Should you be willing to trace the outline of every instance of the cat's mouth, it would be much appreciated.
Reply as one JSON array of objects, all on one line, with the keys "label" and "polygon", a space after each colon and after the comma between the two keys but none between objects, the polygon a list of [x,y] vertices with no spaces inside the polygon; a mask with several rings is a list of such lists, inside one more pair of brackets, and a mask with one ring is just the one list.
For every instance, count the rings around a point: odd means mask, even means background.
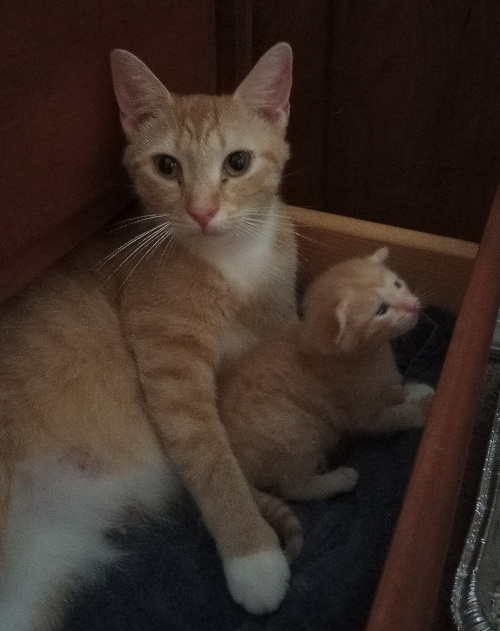
[{"label": "cat's mouth", "polygon": [[225,219],[224,214],[220,209],[207,209],[202,211],[194,212],[188,208],[187,213],[187,226],[190,234],[195,235],[201,235],[214,236],[226,234],[230,228],[230,223]]},{"label": "cat's mouth", "polygon": [[189,222],[189,230],[190,234],[195,235],[200,235],[214,236],[226,234],[230,228],[226,222],[212,221],[204,225],[199,224],[194,222]]}]

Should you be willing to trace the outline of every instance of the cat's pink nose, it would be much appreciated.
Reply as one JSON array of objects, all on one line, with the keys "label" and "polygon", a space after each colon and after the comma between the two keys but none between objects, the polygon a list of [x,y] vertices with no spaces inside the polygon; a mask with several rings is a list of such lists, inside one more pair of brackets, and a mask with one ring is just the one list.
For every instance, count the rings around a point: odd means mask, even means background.
[{"label": "cat's pink nose", "polygon": [[218,208],[214,206],[192,206],[187,209],[188,214],[199,224],[202,229],[205,229],[211,220],[218,212]]}]

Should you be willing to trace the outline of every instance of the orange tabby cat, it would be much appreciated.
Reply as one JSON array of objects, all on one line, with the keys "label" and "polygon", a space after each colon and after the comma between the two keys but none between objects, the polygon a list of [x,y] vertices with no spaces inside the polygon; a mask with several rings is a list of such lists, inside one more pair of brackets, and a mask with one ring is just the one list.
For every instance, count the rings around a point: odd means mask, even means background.
[{"label": "orange tabby cat", "polygon": [[354,489],[357,478],[356,470],[345,467],[319,474],[325,463],[325,457],[334,450],[342,434],[363,432],[377,433],[422,426],[434,391],[424,383],[403,385],[390,346],[390,340],[410,330],[416,324],[419,304],[401,279],[383,264],[389,250],[382,248],[369,257],[352,259],[333,266],[311,284],[305,296],[303,321],[289,326],[282,333],[264,341],[238,358],[221,377],[219,394],[221,415],[235,454],[247,479],[258,488],[270,490],[282,497],[301,500],[324,498]]},{"label": "orange tabby cat", "polygon": [[291,49],[279,43],[264,55],[232,96],[173,96],[140,60],[124,50],[112,52],[113,81],[128,144],[124,159],[142,204],[142,215],[120,230],[93,238],[0,309],[0,630],[25,631],[56,626],[61,615],[63,596],[75,578],[85,576],[115,557],[105,531],[123,522],[132,507],[154,515],[179,492],[178,478],[193,496],[219,549],[229,589],[235,600],[252,613],[272,612],[280,603],[288,586],[289,568],[275,532],[262,517],[232,452],[216,406],[216,373],[224,363],[270,332],[296,318],[294,292],[296,249],[293,230],[277,192],[288,149],[285,139],[291,78]]}]

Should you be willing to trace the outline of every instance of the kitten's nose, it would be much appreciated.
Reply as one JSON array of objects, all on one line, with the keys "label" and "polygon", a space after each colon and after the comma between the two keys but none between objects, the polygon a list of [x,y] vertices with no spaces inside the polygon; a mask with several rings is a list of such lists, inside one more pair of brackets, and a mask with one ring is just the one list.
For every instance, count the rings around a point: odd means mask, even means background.
[{"label": "kitten's nose", "polygon": [[419,302],[417,298],[412,298],[414,299],[409,299],[404,301],[401,306],[402,306],[402,308],[410,313],[416,313],[419,309]]},{"label": "kitten's nose", "polygon": [[216,214],[218,212],[218,208],[214,206],[191,206],[187,208],[187,213],[199,224],[202,229],[205,229],[211,220]]}]

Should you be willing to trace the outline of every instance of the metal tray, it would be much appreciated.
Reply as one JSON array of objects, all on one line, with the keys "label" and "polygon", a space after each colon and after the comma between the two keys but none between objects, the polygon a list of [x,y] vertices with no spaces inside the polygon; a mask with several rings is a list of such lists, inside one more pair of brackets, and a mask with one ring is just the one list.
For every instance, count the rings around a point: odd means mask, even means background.
[{"label": "metal tray", "polygon": [[473,519],[456,574],[451,603],[453,616],[459,631],[500,631],[500,398],[496,407],[482,479]]}]

